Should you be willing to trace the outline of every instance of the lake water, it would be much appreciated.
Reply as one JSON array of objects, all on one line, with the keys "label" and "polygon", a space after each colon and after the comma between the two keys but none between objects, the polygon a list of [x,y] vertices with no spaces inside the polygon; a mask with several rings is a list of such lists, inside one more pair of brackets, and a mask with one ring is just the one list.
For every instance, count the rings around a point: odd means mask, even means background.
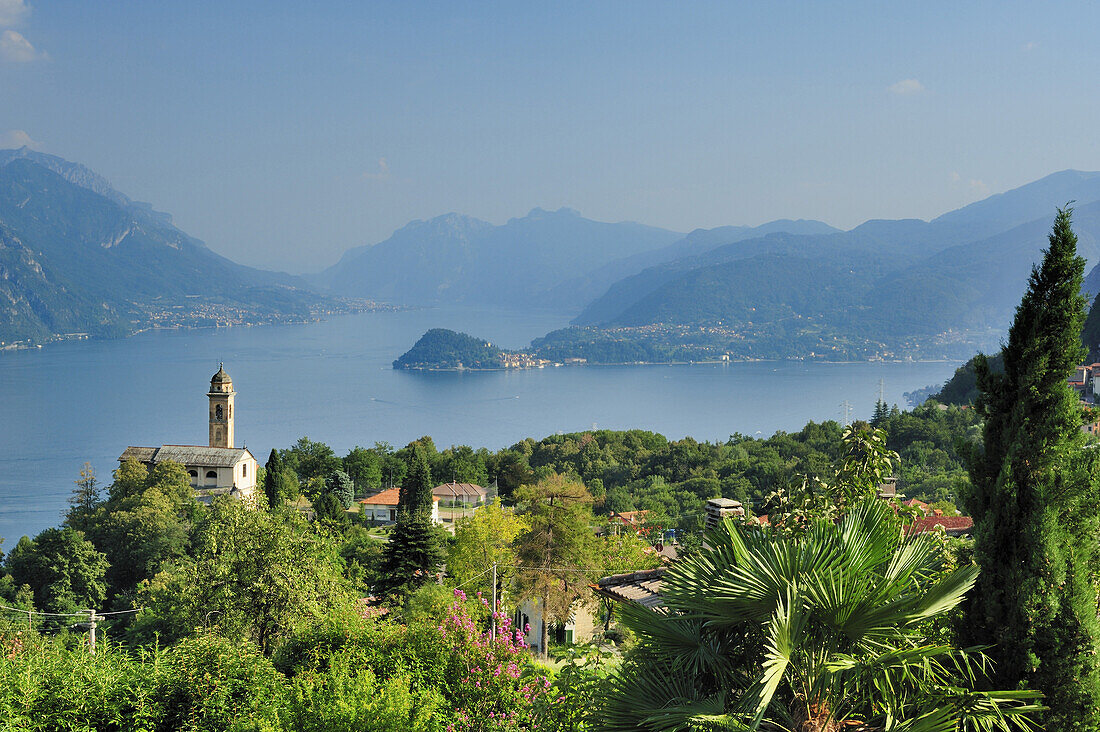
[{"label": "lake water", "polygon": [[497,449],[527,437],[597,428],[645,428],[676,438],[690,435],[702,440],[722,440],[737,432],[753,436],[800,429],[807,422],[843,418],[843,401],[851,402],[853,418],[869,418],[883,378],[887,402],[903,404],[902,393],[949,378],[958,363],[807,364],[798,362],[681,366],[581,367],[502,372],[432,373],[393,371],[389,364],[430,327],[447,327],[489,338],[503,347],[516,348],[567,322],[569,316],[458,309],[368,313],[302,325],[147,333],[126,340],[71,342],[0,356],[0,534],[9,550],[19,536],[58,524],[81,465],[89,460],[105,484],[126,445],[206,444],[208,382],[222,360],[235,385],[237,444],[247,446],[262,464],[272,447],[287,447],[303,435],[329,443],[342,455],[351,447],[385,440],[398,447],[426,433],[440,446],[466,444]]}]

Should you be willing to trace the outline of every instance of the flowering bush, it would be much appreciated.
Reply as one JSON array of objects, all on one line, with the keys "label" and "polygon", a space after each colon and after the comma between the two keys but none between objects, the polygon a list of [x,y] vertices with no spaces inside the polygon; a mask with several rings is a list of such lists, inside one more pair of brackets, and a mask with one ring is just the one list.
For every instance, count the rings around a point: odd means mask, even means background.
[{"label": "flowering bush", "polygon": [[451,651],[454,675],[450,696],[454,717],[447,732],[464,732],[478,730],[514,730],[529,727],[534,720],[535,704],[549,693],[552,681],[534,667],[521,629],[512,627],[511,619],[489,607],[489,602],[479,595],[478,599],[497,621],[497,633],[495,638],[480,629],[466,607],[467,596],[460,590],[454,590],[456,599],[449,615],[438,627],[444,644]]}]

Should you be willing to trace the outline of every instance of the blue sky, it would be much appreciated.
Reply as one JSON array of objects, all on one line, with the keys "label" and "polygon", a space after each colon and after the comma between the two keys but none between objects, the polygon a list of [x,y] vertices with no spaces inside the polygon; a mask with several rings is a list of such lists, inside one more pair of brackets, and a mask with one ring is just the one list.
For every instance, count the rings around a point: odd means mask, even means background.
[{"label": "blue sky", "polygon": [[25,143],[95,168],[126,194],[172,213],[180,226],[238,262],[302,272],[332,264],[345,248],[378,241],[412,219],[458,211],[499,223],[533,208],[569,206],[599,220],[634,220],[682,231],[728,224],[757,224],[779,217],[816,218],[847,229],[869,218],[930,217],[1065,168],[1100,170],[1100,9],[1089,3],[1061,3],[1056,11],[1035,3],[769,3],[615,2],[496,3],[70,2],[0,0],[0,147]]}]

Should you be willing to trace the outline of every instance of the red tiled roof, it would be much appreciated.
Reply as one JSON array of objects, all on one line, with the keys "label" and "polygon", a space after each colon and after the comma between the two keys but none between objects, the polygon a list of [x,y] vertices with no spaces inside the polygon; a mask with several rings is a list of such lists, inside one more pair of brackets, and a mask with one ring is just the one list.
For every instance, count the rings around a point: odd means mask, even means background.
[{"label": "red tiled roof", "polygon": [[[382,491],[374,495],[358,501],[359,504],[366,505],[374,505],[397,506],[399,502],[399,494],[400,488],[391,488]],[[438,502],[439,498],[433,495],[433,502]]]},{"label": "red tiled roof", "polygon": [[964,533],[972,530],[974,523],[972,517],[960,516],[952,517],[932,516],[916,519],[907,529],[907,533],[912,534],[930,532],[941,526],[949,533]]},{"label": "red tiled roof", "polygon": [[399,488],[392,488],[383,491],[368,498],[359,501],[360,504],[369,505],[387,505],[394,506],[398,505],[399,499]]}]

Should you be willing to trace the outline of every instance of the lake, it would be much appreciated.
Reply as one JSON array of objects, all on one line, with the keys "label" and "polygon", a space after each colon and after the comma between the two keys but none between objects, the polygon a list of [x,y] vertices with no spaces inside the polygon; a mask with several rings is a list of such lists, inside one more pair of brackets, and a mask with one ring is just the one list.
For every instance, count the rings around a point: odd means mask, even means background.
[{"label": "lake", "polygon": [[724,440],[734,433],[758,436],[799,429],[809,420],[843,419],[845,400],[852,405],[852,418],[869,418],[884,379],[886,401],[904,406],[902,393],[948,379],[958,363],[886,363],[818,364],[771,362],[681,366],[576,367],[502,372],[395,372],[389,364],[431,326],[471,332],[507,348],[526,347],[532,338],[564,325],[569,316],[469,309],[429,310],[353,314],[311,324],[145,333],[125,340],[65,342],[34,351],[0,353],[0,534],[9,550],[19,536],[58,524],[81,466],[88,460],[105,484],[127,445],[206,444],[208,382],[222,360],[236,388],[236,444],[247,446],[262,464],[272,447],[287,447],[303,435],[331,444],[341,455],[353,446],[385,441],[399,447],[422,435],[431,435],[440,448],[456,443],[499,449],[526,437],[598,428],[644,428],[677,438],[689,435],[701,440]]}]

